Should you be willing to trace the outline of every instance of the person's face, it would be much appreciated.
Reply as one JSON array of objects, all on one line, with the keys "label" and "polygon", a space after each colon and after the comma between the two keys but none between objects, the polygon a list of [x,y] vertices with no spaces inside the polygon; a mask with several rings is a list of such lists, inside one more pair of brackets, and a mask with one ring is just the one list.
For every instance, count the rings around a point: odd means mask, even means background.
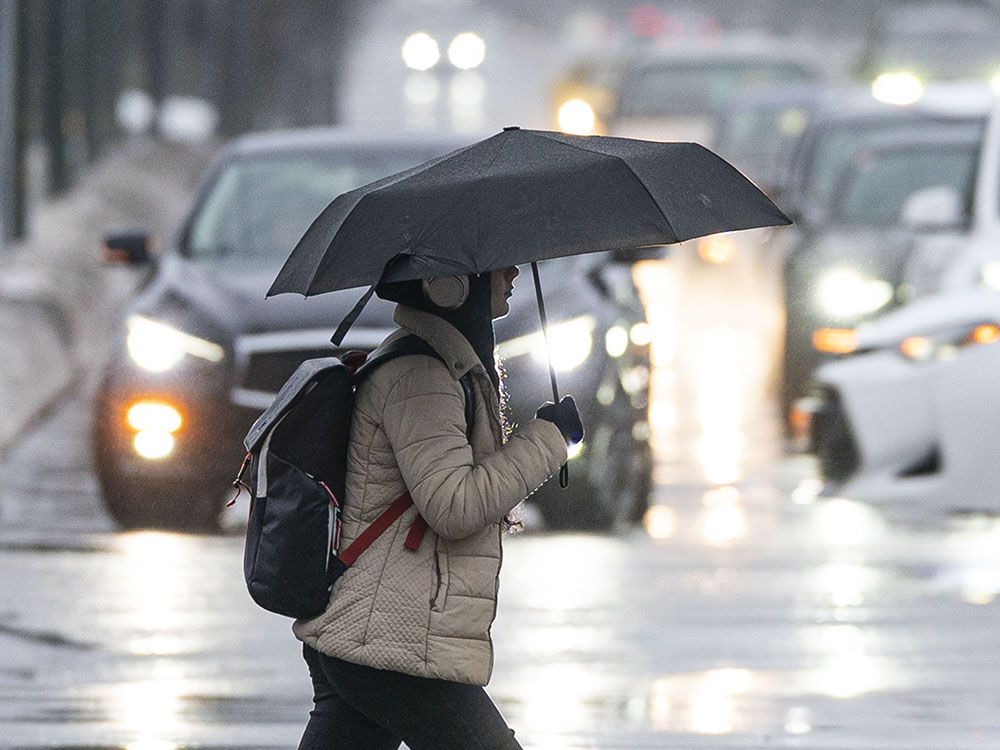
[{"label": "person's face", "polygon": [[519,274],[519,270],[515,265],[501,269],[491,271],[491,313],[493,319],[503,318],[510,310],[508,301],[512,293],[514,286],[513,282]]}]

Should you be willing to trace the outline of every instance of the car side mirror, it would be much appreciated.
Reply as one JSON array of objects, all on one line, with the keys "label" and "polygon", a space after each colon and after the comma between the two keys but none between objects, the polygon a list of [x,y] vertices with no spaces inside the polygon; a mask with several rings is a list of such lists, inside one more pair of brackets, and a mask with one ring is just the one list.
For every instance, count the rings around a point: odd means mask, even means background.
[{"label": "car side mirror", "polygon": [[148,230],[142,229],[127,229],[109,233],[105,236],[102,249],[104,258],[108,263],[127,265],[144,265],[149,263],[153,260],[152,249],[152,236]]},{"label": "car side mirror", "polygon": [[637,262],[647,260],[659,260],[664,258],[667,254],[667,249],[663,246],[658,245],[638,248],[622,249],[618,249],[610,251],[610,262],[615,264],[630,265]]},{"label": "car side mirror", "polygon": [[901,223],[907,228],[918,232],[943,231],[963,226],[962,198],[959,193],[950,186],[942,185],[919,190],[908,197],[901,212]]}]

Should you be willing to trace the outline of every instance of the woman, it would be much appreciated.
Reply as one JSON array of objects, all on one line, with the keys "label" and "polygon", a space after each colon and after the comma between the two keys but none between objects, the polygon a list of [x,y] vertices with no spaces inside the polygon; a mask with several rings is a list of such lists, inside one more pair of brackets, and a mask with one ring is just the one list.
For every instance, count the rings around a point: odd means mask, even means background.
[{"label": "woman", "polygon": [[[346,546],[400,494],[409,490],[415,506],[377,540],[335,584],[328,609],[317,618],[294,623],[314,685],[314,706],[299,748],[305,750],[398,748],[402,740],[413,750],[520,748],[513,734],[482,687],[488,683],[494,662],[490,631],[495,612],[502,537],[507,514],[567,460],[567,446],[583,439],[583,429],[572,397],[541,406],[535,418],[514,431],[505,443],[501,418],[493,320],[508,314],[516,266],[484,274],[381,284],[378,296],[397,302],[394,319],[400,327],[388,340],[411,333],[423,338],[440,356],[409,355],[384,363],[360,385],[356,397],[349,452],[342,548]],[[418,513],[429,527],[414,551],[403,542]],[[460,379],[468,373],[475,407],[471,430],[467,435],[465,396]]]}]

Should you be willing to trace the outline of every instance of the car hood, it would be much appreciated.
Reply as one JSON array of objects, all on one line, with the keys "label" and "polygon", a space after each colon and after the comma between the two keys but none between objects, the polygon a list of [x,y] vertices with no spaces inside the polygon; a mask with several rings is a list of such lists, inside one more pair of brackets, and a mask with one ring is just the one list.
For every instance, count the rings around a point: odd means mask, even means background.
[{"label": "car hood", "polygon": [[797,250],[795,264],[818,271],[839,267],[846,267],[897,284],[902,281],[907,255],[912,244],[912,235],[899,229],[855,228],[845,228],[824,229],[806,236]]},{"label": "car hood", "polygon": [[[155,280],[137,302],[135,312],[179,323],[186,320],[197,329],[207,328],[232,335],[328,328],[332,332],[364,292],[360,289],[343,290],[307,298],[297,295],[287,294],[265,299],[266,292],[278,271],[275,265],[242,261],[204,262],[169,256],[164,260]],[[381,328],[392,327],[393,304],[373,298],[355,325]]]}]

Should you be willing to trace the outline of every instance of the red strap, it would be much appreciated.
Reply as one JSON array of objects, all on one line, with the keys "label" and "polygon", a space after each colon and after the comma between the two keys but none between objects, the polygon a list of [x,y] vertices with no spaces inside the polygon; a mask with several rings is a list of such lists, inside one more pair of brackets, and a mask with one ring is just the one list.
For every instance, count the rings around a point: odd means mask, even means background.
[{"label": "red strap", "polygon": [[424,518],[418,514],[410,527],[404,546],[411,551],[417,551],[424,535],[428,527],[428,525]]},{"label": "red strap", "polygon": [[364,551],[412,505],[412,497],[406,492],[401,495],[366,528],[338,557],[348,567],[354,563],[360,554]]}]

